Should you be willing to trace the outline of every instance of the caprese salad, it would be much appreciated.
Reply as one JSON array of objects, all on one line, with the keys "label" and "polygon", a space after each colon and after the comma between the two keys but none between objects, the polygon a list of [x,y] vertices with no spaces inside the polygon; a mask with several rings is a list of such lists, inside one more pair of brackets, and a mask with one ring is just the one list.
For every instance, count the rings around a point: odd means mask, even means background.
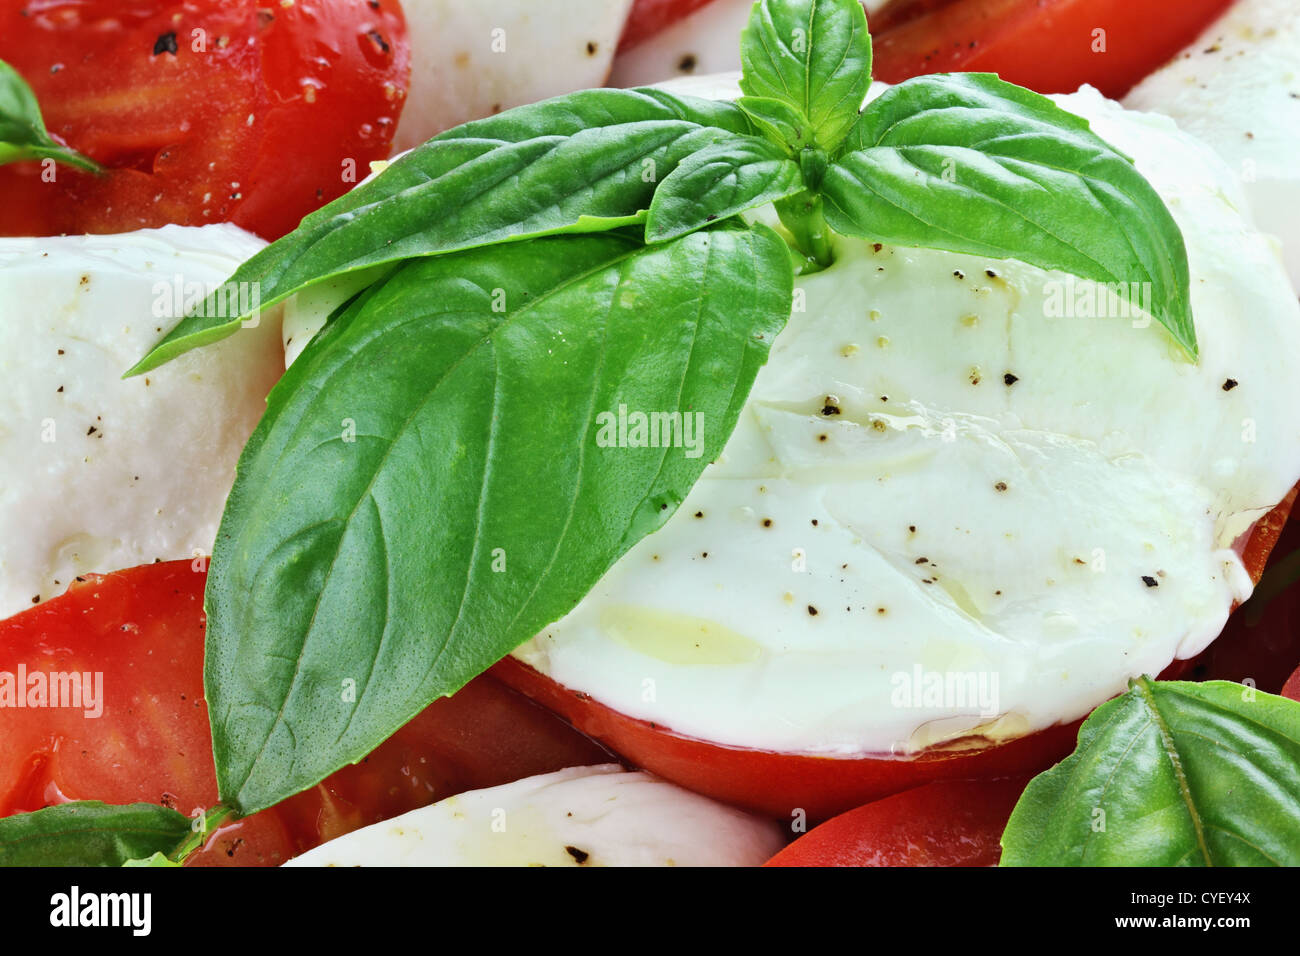
[{"label": "caprese salad", "polygon": [[586,0],[571,2],[409,0],[0,0],[0,866],[388,865],[1027,866],[1300,864],[1300,642],[1293,621],[1300,532],[1287,523],[1300,477],[1300,12],[1290,0]]}]

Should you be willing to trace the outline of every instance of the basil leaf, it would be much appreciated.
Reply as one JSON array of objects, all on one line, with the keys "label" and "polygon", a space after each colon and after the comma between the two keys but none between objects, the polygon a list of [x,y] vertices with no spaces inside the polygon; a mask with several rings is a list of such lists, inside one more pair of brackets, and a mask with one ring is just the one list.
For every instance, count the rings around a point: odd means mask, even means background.
[{"label": "basil leaf", "polygon": [[645,228],[646,242],[658,242],[674,238],[703,227],[709,223],[802,191],[804,185],[800,167],[777,146],[763,139],[738,136],[702,149],[686,158],[663,181],[653,196]]},{"label": "basil leaf", "polygon": [[156,852],[150,856],[143,858],[126,860],[120,866],[129,868],[181,868],[183,864],[172,860],[162,852]]},{"label": "basil leaf", "polygon": [[827,151],[835,149],[856,119],[871,82],[871,42],[860,0],[758,0],[741,37],[742,91],[749,96],[783,101],[811,121],[816,144]]},{"label": "basil leaf", "polygon": [[192,821],[174,810],[153,804],[109,805],[94,800],[57,805],[0,819],[0,866],[120,866],[128,861],[175,849],[191,832]]},{"label": "basil leaf", "polygon": [[[724,443],[792,303],[792,271],[786,245],[773,231],[760,226],[709,229],[649,248],[613,235],[545,238],[408,262],[341,311],[309,345],[270,394],[267,413],[243,453],[210,565],[205,675],[220,793],[243,813],[264,808],[363,757],[440,695],[447,695],[570,610],[627,549],[665,522]],[[704,425],[697,447],[609,447],[605,421],[622,407],[646,413],[686,413]]]},{"label": "basil leaf", "polygon": [[796,109],[783,101],[769,98],[743,96],[735,102],[746,114],[761,133],[771,142],[783,148],[792,155],[804,149],[813,147],[815,143],[811,122]]},{"label": "basil leaf", "polygon": [[752,129],[744,113],[732,105],[637,91],[605,89],[584,91],[521,107],[449,130],[391,164],[384,172],[303,219],[298,229],[249,258],[197,311],[181,320],[127,376],[143,373],[191,349],[213,343],[235,332],[248,313],[226,303],[256,301],[263,308],[315,283],[344,274],[406,259],[555,234],[604,231],[642,222],[656,184],[683,158],[699,148]]},{"label": "basil leaf", "polygon": [[1059,765],[1033,779],[1015,808],[1002,839],[1002,865],[1300,865],[1300,704],[1230,682],[1156,682],[1144,677],[1131,683],[1128,693],[1099,707],[1082,725],[1076,751]]},{"label": "basil leaf", "polygon": [[1150,284],[1154,316],[1194,359],[1197,348],[1190,303],[1187,255],[1181,232],[1159,196],[1128,158],[1091,132],[1088,123],[1041,96],[987,74],[947,74],[914,78],[888,90],[868,106],[822,181],[827,223],[840,234],[883,242],[1015,259],[1099,282]]},{"label": "basil leaf", "polygon": [[99,165],[80,153],[56,142],[47,131],[35,96],[31,88],[10,65],[0,59],[0,165],[16,161],[50,158],[62,163],[93,172],[101,171]]}]

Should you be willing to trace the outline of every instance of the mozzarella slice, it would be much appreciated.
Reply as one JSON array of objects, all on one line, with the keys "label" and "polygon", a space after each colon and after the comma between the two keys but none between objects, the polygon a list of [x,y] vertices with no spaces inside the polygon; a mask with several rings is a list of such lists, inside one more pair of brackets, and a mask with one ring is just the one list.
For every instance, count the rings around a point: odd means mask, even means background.
[{"label": "mozzarella slice", "polygon": [[603,86],[632,0],[566,0],[562,3],[540,4],[533,0],[402,0],[411,44],[411,84],[392,147],[395,153],[413,147],[448,128],[516,106],[575,90]]},{"label": "mozzarella slice", "polygon": [[209,553],[240,451],[264,409],[264,397],[282,370],[278,309],[268,310],[256,326],[134,379],[120,378],[176,321],[188,303],[230,275],[239,264],[266,244],[232,224],[195,228],[172,226],[120,235],[0,239],[0,595],[0,617],[61,593],[75,575]]},{"label": "mozzarella slice", "polygon": [[[707,4],[615,59],[609,81],[611,86],[628,87],[651,84],[682,76],[716,74],[740,69],[740,34],[747,22],[753,7],[753,0],[711,0]],[[884,6],[888,0],[865,0],[864,6],[869,15]]]},{"label": "mozzarella slice", "polygon": [[766,862],[785,842],[778,825],[692,793],[641,772],[631,772],[612,764],[563,770],[488,789],[467,792],[340,837],[286,863],[290,866],[751,866]]},{"label": "mozzarella slice", "polygon": [[1211,145],[1230,166],[1244,189],[1259,229],[1278,237],[1293,286],[1300,290],[1300,138],[1300,7],[1292,0],[1237,0],[1223,17],[1165,67],[1148,77],[1124,99],[1127,107],[1163,113],[1174,118],[1181,128]]},{"label": "mozzarella slice", "polygon": [[[1300,309],[1271,246],[1232,201],[1234,175],[1210,149],[1163,117],[1128,112],[1091,90],[1057,99],[1130,156],[1165,199],[1186,237],[1201,362],[1190,364],[1160,325],[1116,302],[1088,301],[1089,284],[1014,262],[839,239],[832,268],[797,280],[795,312],[775,344],[728,444],[665,527],[633,547],[571,613],[515,652],[518,658],[561,683],[623,713],[720,744],[815,754],[905,753],[974,736],[999,740],[1080,717],[1136,676],[1200,652],[1219,632],[1231,606],[1251,589],[1233,544],[1300,476]],[[735,82],[694,79],[672,87],[699,95],[735,96]]]}]

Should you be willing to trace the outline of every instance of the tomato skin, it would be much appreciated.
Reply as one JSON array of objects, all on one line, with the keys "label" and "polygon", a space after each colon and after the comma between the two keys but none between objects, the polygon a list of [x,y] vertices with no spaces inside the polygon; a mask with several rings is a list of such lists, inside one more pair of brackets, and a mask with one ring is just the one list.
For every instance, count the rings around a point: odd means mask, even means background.
[{"label": "tomato skin", "polygon": [[868,25],[873,36],[887,31],[916,18],[952,4],[956,0],[892,0],[874,13],[868,13]]},{"label": "tomato skin", "polygon": [[[86,717],[82,709],[0,709],[0,816],[74,800],[95,799],[114,804],[138,802],[163,803],[187,814],[217,803],[217,790],[202,675],[204,624],[202,605],[206,574],[185,560],[144,566],[106,575],[86,575],[62,596],[0,622],[0,672],[102,672],[104,709],[99,717]],[[453,697],[435,702],[359,764],[345,767],[316,786],[269,809],[219,829],[190,865],[274,865],[336,836],[457,793],[568,767],[610,761],[609,753],[527,699],[489,678],[479,678]]]},{"label": "tomato skin", "polygon": [[1300,702],[1300,667],[1297,667],[1281,688],[1280,695],[1289,699]]},{"label": "tomato skin", "polygon": [[668,27],[714,0],[635,0],[624,26],[617,52],[622,54],[661,32]]},{"label": "tomato skin", "polygon": [[786,820],[797,810],[803,810],[811,821],[819,822],[869,802],[934,781],[978,777],[994,778],[1044,769],[1073,751],[1079,722],[1060,725],[983,750],[930,751],[914,757],[875,755],[856,757],[825,757],[732,747],[682,735],[649,722],[631,718],[555,682],[513,658],[506,658],[489,672],[567,719],[580,731],[603,742],[632,763],[691,790],[737,806]]},{"label": "tomato skin", "polygon": [[1029,779],[1020,777],[993,781],[941,781],[908,790],[833,817],[795,840],[764,865],[769,867],[930,866],[958,867],[991,866],[998,864],[1001,853],[1000,839],[1011,813]]},{"label": "tomato skin", "polygon": [[[510,656],[493,667],[490,674],[564,717],[580,731],[604,743],[631,762],[696,792],[784,820],[799,808],[815,823],[896,793],[938,781],[999,778],[1032,775],[1049,767],[1073,751],[1080,721],[1057,725],[995,746],[951,751],[929,751],[908,758],[876,753],[851,757],[825,757],[734,747],[677,734],[670,729],[624,715],[554,681]],[[1295,499],[1294,490],[1276,509],[1260,521],[1240,546],[1244,564],[1257,580]],[[1158,677],[1178,680],[1194,662],[1177,660]]]},{"label": "tomato skin", "polygon": [[[297,0],[289,6],[245,0],[65,0],[0,0],[0,53],[33,87],[50,132],[109,169],[99,176],[62,166],[48,172],[33,162],[0,167],[0,234],[112,233],[176,223],[190,226],[230,220],[271,240],[293,228],[302,216],[341,194],[368,172],[368,161],[386,158],[409,80],[409,46],[400,7],[387,0],[376,10],[364,0]],[[36,193],[40,203],[19,198]]]},{"label": "tomato skin", "polygon": [[[1186,46],[1231,5],[1232,0],[956,0],[877,34],[874,38],[874,77],[892,83],[920,74],[954,71],[996,72],[1004,79],[1044,93],[1072,92],[1087,82],[1116,99]],[[1093,49],[1104,38],[1105,52]]]}]

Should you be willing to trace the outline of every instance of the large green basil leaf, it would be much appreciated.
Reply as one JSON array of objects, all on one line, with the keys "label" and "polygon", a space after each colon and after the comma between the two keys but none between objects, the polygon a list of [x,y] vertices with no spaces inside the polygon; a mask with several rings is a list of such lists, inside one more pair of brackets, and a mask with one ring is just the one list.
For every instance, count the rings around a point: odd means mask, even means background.
[{"label": "large green basil leaf", "polygon": [[840,234],[900,245],[932,248],[1017,260],[1104,283],[1149,284],[1155,317],[1194,359],[1197,349],[1189,296],[1188,260],[1181,232],[1158,194],[1127,158],[1091,131],[1087,122],[1039,95],[986,74],[943,74],[915,78],[892,88],[871,103],[848,136],[844,152],[831,165],[822,183],[827,223]]},{"label": "large green basil leaf", "polygon": [[167,807],[144,803],[119,806],[87,801],[57,805],[32,812],[16,814],[0,820],[0,866],[120,866],[131,860],[171,851],[189,836],[194,821]]},{"label": "large green basil leaf", "polygon": [[380,175],[303,219],[298,228],[248,260],[192,314],[182,319],[127,375],[143,373],[193,348],[209,344],[238,331],[251,301],[264,308],[316,282],[407,259],[554,234],[603,231],[642,222],[657,183],[683,158],[701,147],[753,130],[749,120],[738,107],[653,91],[600,89],[584,91],[525,106],[449,130],[394,162]]},{"label": "large green basil leaf", "polygon": [[1300,865],[1300,704],[1229,682],[1155,682],[1142,677],[1124,695],[1099,707],[1081,727],[1076,751],[1061,764],[1032,780],[1012,814],[1003,837],[1002,865],[1127,865],[1131,866]]},{"label": "large green basil leaf", "polygon": [[[365,755],[440,695],[450,694],[513,648],[568,612],[627,548],[665,522],[728,438],[753,381],[791,307],[792,270],[785,242],[765,227],[710,229],[649,248],[615,235],[552,237],[409,261],[342,310],[310,344],[270,395],[267,414],[246,447],[218,535],[207,588],[206,683],[220,793],[245,814],[269,806]],[[675,447],[610,447],[608,421],[621,409],[669,417],[683,413],[696,428],[694,448],[679,428]]]},{"label": "large green basil leaf", "polygon": [[49,159],[93,172],[99,171],[100,167],[87,157],[56,142],[49,134],[45,125],[35,96],[30,87],[10,65],[0,59],[0,165],[15,161]]},{"label": "large green basil leaf", "polygon": [[762,138],[738,136],[700,150],[683,160],[664,180],[654,194],[645,226],[646,242],[658,242],[674,238],[703,227],[710,223],[800,192],[804,186],[800,167],[779,147]]},{"label": "large green basil leaf", "polygon": [[864,11],[859,0],[759,0],[741,37],[742,89],[746,96],[783,101],[810,121],[817,146],[825,150],[835,150],[856,119],[871,81],[871,43]]}]

